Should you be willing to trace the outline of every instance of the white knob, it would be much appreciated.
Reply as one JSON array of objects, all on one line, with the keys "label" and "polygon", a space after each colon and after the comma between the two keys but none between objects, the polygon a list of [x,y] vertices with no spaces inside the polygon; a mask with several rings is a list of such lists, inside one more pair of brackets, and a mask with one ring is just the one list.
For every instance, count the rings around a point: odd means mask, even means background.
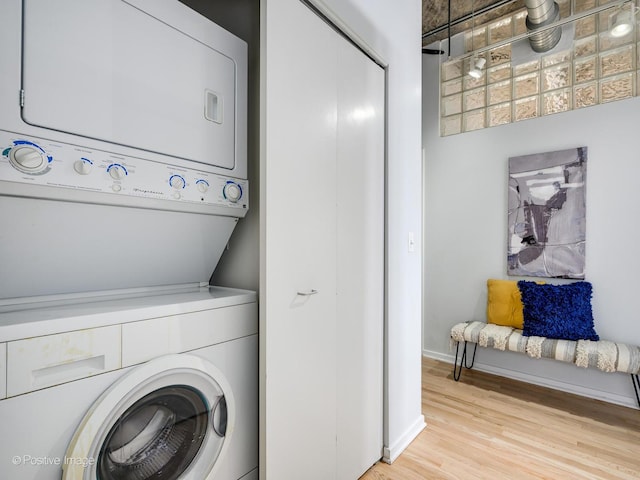
[{"label": "white knob", "polygon": [[185,184],[185,179],[178,175],[173,175],[169,180],[169,182],[170,186],[178,190],[184,188]]},{"label": "white knob", "polygon": [[30,146],[22,146],[11,149],[9,156],[9,160],[14,167],[24,172],[33,173],[43,170],[46,165],[46,162],[41,152],[37,149]]},{"label": "white knob", "polygon": [[209,186],[206,182],[202,181],[196,183],[199,192],[204,193],[208,190]]},{"label": "white knob", "polygon": [[234,203],[240,199],[242,195],[242,191],[240,187],[235,183],[227,183],[224,187],[224,195],[226,199]]},{"label": "white knob", "polygon": [[109,167],[108,172],[112,179],[117,180],[121,180],[125,175],[126,177],[126,170],[122,167],[118,165],[113,165]]},{"label": "white knob", "polygon": [[90,173],[92,169],[92,165],[90,162],[83,160],[77,160],[74,164],[74,169],[78,174],[82,175],[86,175]]}]

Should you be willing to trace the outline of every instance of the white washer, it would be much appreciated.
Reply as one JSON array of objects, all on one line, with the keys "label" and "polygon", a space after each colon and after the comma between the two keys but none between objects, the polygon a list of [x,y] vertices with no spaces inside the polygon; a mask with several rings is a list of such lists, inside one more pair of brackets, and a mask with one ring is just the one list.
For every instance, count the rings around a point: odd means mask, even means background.
[{"label": "white washer", "polygon": [[181,287],[105,293],[99,295],[42,297],[36,302],[0,305],[0,419],[4,433],[0,438],[0,477],[15,480],[72,480],[107,479],[254,480],[258,478],[257,299],[255,292],[189,284]]}]

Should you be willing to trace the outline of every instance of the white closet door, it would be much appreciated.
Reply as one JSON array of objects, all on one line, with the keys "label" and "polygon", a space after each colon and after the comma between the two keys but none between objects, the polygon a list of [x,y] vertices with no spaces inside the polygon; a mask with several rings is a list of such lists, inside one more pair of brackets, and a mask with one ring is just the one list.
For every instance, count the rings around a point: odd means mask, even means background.
[{"label": "white closet door", "polygon": [[261,480],[355,480],[382,455],[383,395],[384,216],[384,71],[298,0],[271,0],[262,3],[262,49],[261,274]]},{"label": "white closet door", "polygon": [[[263,110],[263,162],[261,166],[262,218],[261,344],[263,410],[262,415],[261,478],[271,480],[333,480],[336,474],[336,220],[335,205],[337,92],[336,33],[298,1],[284,0],[262,1],[263,25],[266,17],[266,34],[263,38]],[[301,296],[296,292],[311,293],[317,291],[315,295]]]},{"label": "white closet door", "polygon": [[383,438],[383,421],[384,245],[384,139],[385,71],[346,40],[341,38],[338,53],[339,64],[337,150],[337,338],[337,479],[342,480],[355,480],[382,456]]}]

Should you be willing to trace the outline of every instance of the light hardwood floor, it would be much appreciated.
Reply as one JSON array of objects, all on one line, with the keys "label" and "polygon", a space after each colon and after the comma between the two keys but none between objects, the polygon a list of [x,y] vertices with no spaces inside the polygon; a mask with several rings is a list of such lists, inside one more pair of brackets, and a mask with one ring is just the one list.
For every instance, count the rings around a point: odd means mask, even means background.
[{"label": "light hardwood floor", "polygon": [[423,358],[422,386],[423,406],[427,427],[392,465],[377,463],[360,480],[503,479],[513,480],[540,479],[564,480],[585,479],[640,479],[640,411],[495,376],[474,370],[464,370],[460,382],[453,382],[451,364]]}]

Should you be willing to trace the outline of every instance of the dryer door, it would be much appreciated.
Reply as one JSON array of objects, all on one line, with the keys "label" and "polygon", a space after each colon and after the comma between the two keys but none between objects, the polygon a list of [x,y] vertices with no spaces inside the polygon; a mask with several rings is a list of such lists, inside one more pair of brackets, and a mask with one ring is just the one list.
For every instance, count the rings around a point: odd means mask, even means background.
[{"label": "dryer door", "polygon": [[[23,120],[31,125],[181,158],[232,171],[236,165],[237,139],[241,134],[236,116],[237,96],[243,89],[236,64],[245,60],[230,57],[224,52],[241,47],[243,42],[225,32],[213,33],[221,29],[183,6],[169,5],[176,2],[159,2],[172,7],[166,15],[180,16],[172,19],[176,24],[168,24],[123,1],[95,0],[88,2],[81,0],[25,0],[22,64]],[[192,30],[181,31],[182,26]]]},{"label": "dryer door", "polygon": [[196,356],[183,354],[160,357],[133,369],[104,392],[86,414],[74,435],[65,455],[63,480],[95,480],[99,479],[122,480],[200,480],[213,478],[218,462],[225,454],[235,422],[235,407],[229,385],[220,371],[208,361]]}]

